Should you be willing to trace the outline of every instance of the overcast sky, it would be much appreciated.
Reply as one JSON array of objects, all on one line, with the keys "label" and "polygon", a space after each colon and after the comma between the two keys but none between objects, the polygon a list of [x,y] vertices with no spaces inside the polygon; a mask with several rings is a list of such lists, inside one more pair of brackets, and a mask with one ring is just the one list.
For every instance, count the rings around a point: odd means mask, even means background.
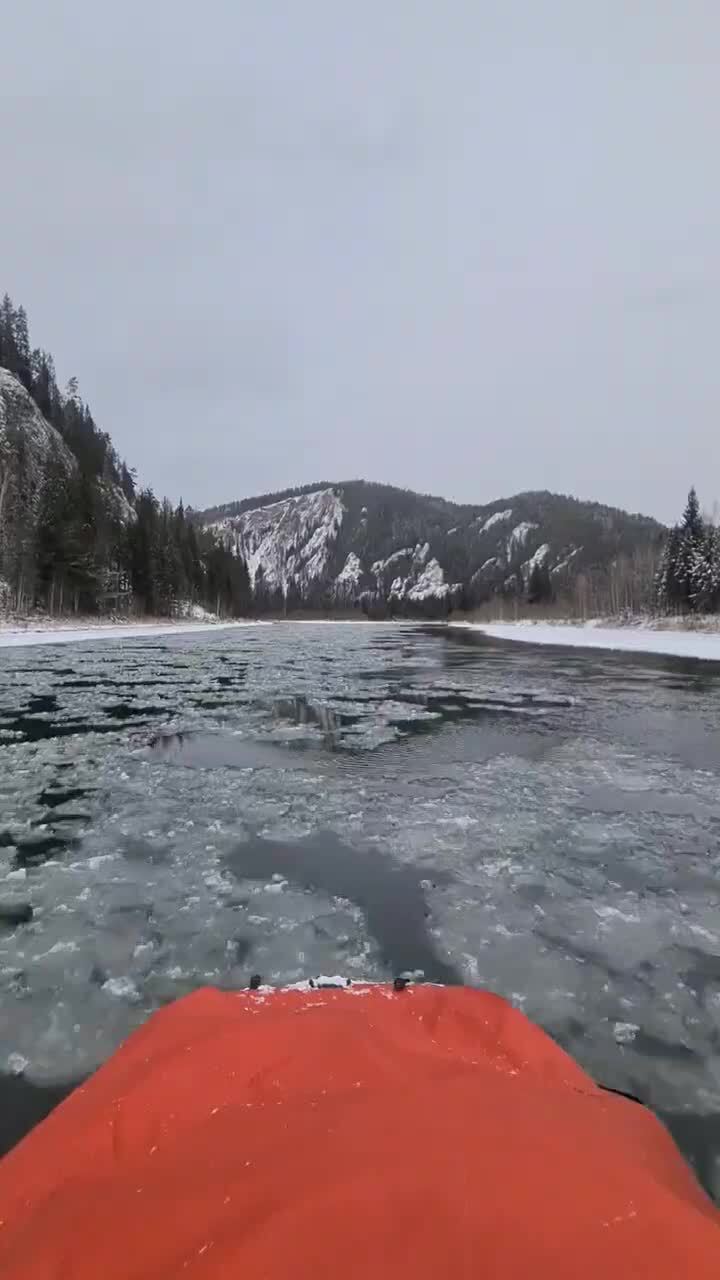
[{"label": "overcast sky", "polygon": [[207,0],[124,0],[24,0],[4,7],[0,40],[0,285],[29,310],[33,341],[53,351],[61,381],[75,373],[95,415],[146,484],[199,506],[321,478],[370,477],[479,503],[526,488],[552,488],[674,518],[692,480],[708,505],[720,492],[720,163],[720,5],[717,0]]}]

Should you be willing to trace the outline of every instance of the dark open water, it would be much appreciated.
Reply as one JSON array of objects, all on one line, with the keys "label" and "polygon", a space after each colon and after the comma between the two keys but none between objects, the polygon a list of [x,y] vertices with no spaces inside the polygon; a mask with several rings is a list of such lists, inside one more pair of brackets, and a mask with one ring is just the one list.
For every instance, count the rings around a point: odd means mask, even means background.
[{"label": "dark open water", "polygon": [[200,984],[242,987],[254,971],[275,984],[321,973],[376,978],[421,969],[428,980],[461,981],[501,991],[547,1028],[602,1082],[638,1095],[664,1114],[709,1186],[720,1187],[720,666],[682,660],[505,645],[469,632],[405,626],[285,626],[0,651],[0,909],[33,907],[30,923],[0,922],[0,1068],[9,1073],[0,1092],[0,1147],[10,1145],[70,1082],[88,1073],[153,1009]]}]

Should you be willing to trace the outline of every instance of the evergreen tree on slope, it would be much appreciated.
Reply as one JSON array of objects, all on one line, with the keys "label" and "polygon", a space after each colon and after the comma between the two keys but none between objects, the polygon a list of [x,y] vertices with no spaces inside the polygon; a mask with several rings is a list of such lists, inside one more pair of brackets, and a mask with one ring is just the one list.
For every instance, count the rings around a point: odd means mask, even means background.
[{"label": "evergreen tree on slope", "polygon": [[661,608],[680,611],[701,612],[715,611],[720,603],[720,541],[716,530],[711,526],[706,526],[701,515],[696,491],[693,486],[690,490],[681,523],[670,532],[657,578],[657,598]]}]

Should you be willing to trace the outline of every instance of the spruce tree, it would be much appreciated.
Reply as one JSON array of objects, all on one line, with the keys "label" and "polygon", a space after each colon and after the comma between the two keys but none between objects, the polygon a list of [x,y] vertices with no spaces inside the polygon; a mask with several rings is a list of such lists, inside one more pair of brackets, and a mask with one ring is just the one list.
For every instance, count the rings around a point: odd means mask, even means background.
[{"label": "spruce tree", "polygon": [[680,531],[676,525],[671,531],[665,544],[656,578],[656,594],[658,607],[662,610],[672,611],[680,607],[682,591],[676,573],[680,544]]},{"label": "spruce tree", "polygon": [[681,531],[696,546],[700,544],[704,531],[704,523],[700,511],[699,501],[693,485],[689,491],[686,505],[681,522]]},{"label": "spruce tree", "polygon": [[664,609],[695,612],[712,612],[720,608],[720,538],[714,526],[706,526],[702,517],[696,492],[693,486],[690,490],[680,525],[672,529],[666,543],[656,581],[658,605]]}]

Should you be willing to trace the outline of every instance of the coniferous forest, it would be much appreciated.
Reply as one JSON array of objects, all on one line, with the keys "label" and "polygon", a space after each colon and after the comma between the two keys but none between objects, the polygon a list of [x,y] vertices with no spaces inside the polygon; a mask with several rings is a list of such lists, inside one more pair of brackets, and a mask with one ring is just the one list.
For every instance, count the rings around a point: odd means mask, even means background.
[{"label": "coniferous forest", "polygon": [[250,585],[245,561],[231,554],[183,508],[158,499],[150,489],[137,488],[134,473],[117,454],[108,435],[99,428],[73,377],[62,391],[58,385],[52,355],[31,345],[26,313],[6,295],[0,305],[0,368],[15,376],[60,441],[36,418],[31,421],[26,400],[7,392],[5,438],[0,440],[0,596],[0,607],[21,612],[36,608],[53,613],[134,613],[169,616],[196,606],[231,617],[249,613],[251,605]]}]

